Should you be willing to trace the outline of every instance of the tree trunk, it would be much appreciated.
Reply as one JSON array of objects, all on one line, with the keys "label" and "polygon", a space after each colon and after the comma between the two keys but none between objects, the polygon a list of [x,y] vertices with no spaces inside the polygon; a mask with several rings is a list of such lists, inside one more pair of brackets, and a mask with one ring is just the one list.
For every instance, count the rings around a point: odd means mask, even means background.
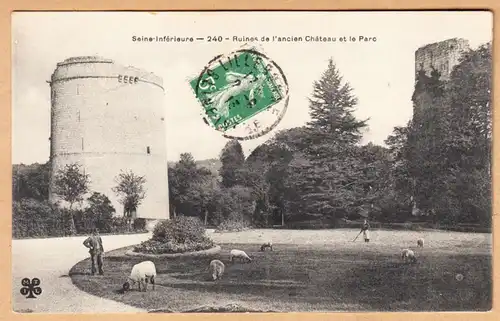
[{"label": "tree trunk", "polygon": [[74,203],[70,203],[69,212],[71,220],[70,221],[71,225],[70,226],[70,234],[72,235],[76,234],[76,226],[75,222],[72,208],[73,204]]},{"label": "tree trunk", "polygon": [[282,209],[281,212],[282,225],[284,228],[285,224],[284,212]]},{"label": "tree trunk", "polygon": [[205,209],[204,221],[204,225],[207,226],[208,220],[208,211],[209,210]]}]

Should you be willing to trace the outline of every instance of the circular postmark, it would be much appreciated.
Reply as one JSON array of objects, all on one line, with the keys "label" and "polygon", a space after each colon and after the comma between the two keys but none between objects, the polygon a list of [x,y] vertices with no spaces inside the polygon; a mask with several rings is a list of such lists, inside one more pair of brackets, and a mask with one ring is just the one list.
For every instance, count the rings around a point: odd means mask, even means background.
[{"label": "circular postmark", "polygon": [[222,133],[224,137],[232,139],[245,140],[257,138],[266,134],[276,127],[284,116],[288,105],[289,95],[289,89],[287,80],[282,70],[276,63],[261,52],[252,47],[247,49],[239,49],[228,54],[218,55],[210,61],[198,76],[190,81],[190,85],[202,107],[202,114],[204,122]]}]

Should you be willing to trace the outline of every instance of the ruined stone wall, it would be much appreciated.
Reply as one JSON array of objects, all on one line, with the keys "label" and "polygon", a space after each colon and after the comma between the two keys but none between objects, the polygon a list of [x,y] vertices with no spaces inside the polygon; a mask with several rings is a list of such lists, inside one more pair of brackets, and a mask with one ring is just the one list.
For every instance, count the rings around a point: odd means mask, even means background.
[{"label": "ruined stone wall", "polygon": [[429,44],[418,49],[415,53],[415,70],[418,71],[423,69],[429,76],[433,66],[441,73],[441,80],[448,80],[454,66],[458,65],[461,54],[469,48],[469,42],[464,39],[454,38],[445,41]]}]

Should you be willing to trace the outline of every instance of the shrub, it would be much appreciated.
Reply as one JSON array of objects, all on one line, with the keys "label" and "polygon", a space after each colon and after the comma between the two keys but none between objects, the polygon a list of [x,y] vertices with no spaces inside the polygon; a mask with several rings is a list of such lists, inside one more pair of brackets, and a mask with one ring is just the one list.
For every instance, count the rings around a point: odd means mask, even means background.
[{"label": "shrub", "polygon": [[195,243],[204,241],[205,233],[205,228],[202,222],[196,217],[179,216],[169,220],[159,222],[155,227],[153,233],[153,239],[165,243],[169,242],[176,243]]},{"label": "shrub", "polygon": [[120,233],[127,232],[129,229],[127,218],[121,217],[114,217],[112,218],[111,227],[111,233]]},{"label": "shrub", "polygon": [[196,217],[179,216],[169,220],[159,222],[154,229],[152,239],[144,242],[134,247],[134,251],[138,252],[155,254],[172,253],[177,253],[197,251],[208,249],[214,246],[213,241],[205,235],[205,228],[201,220]]},{"label": "shrub", "polygon": [[214,247],[214,242],[205,236],[201,242],[192,242],[178,243],[167,241],[169,242],[164,242],[153,239],[148,240],[141,243],[141,244],[134,247],[134,251],[137,252],[153,254],[181,253],[205,250]]},{"label": "shrub", "polygon": [[133,222],[133,229],[136,231],[142,231],[146,230],[146,219],[142,218],[135,218]]},{"label": "shrub", "polygon": [[[87,235],[93,227],[97,227],[101,233],[122,233],[131,232],[126,220],[122,217],[112,217],[114,209],[106,196],[102,194],[94,193],[89,200],[89,206],[85,210],[62,208],[57,204],[51,204],[47,201],[41,201],[34,199],[22,199],[18,201],[14,201],[12,205],[12,237],[17,238],[40,237],[55,237],[73,235],[75,234],[71,229],[71,218],[73,214],[75,221],[76,235]],[[134,222],[134,232],[145,231],[145,219],[137,218]]]},{"label": "shrub", "polygon": [[22,199],[19,201],[13,201],[12,224],[12,234],[14,238],[37,237],[58,236],[69,235],[70,217],[65,211],[59,209],[56,205],[52,205],[46,201],[40,201],[33,199]]}]

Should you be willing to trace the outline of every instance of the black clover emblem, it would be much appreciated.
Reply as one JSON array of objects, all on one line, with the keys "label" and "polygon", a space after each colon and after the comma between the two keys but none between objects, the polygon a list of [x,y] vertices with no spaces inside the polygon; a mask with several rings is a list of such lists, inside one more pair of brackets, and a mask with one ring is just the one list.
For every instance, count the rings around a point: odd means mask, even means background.
[{"label": "black clover emblem", "polygon": [[20,289],[20,293],[27,298],[35,298],[42,293],[42,290],[39,286],[41,283],[40,279],[36,278],[31,279],[27,278],[23,278],[21,282],[22,286],[24,286]]}]

